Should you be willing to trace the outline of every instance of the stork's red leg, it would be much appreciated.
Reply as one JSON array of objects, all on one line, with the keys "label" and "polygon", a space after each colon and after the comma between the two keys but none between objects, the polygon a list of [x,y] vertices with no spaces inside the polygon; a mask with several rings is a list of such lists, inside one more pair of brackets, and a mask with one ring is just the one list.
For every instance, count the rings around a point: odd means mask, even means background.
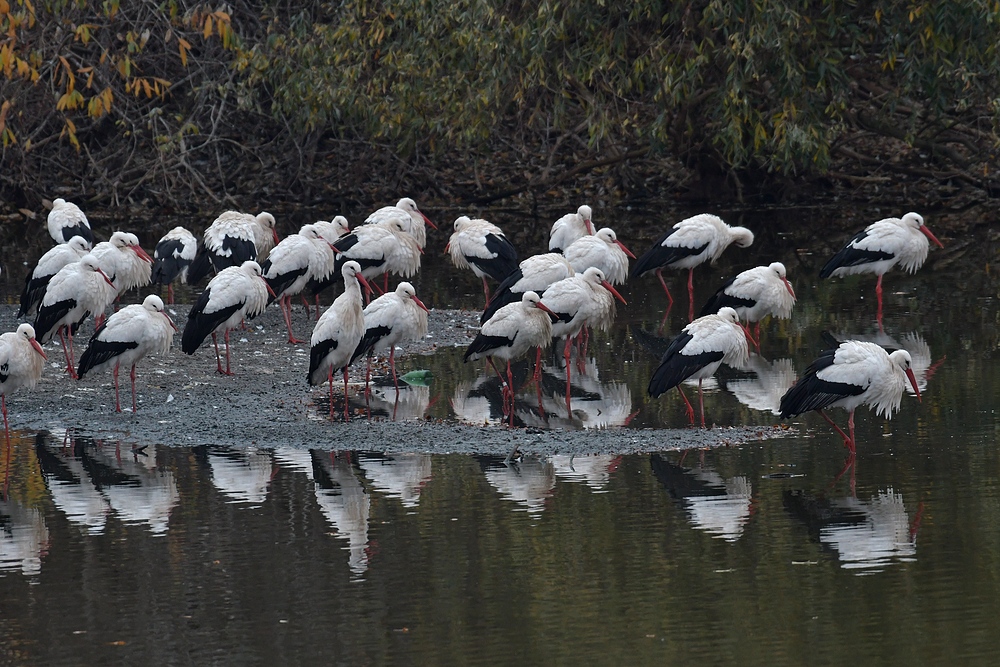
[{"label": "stork's red leg", "polygon": [[674,301],[670,292],[663,277],[662,272],[662,268],[658,268],[660,269],[656,269],[655,273],[662,287],[668,298],[669,301],[668,312]]},{"label": "stork's red leg", "polygon": [[390,367],[394,382],[394,386],[398,397],[399,388],[398,379],[395,367],[394,360],[394,345],[390,349],[390,353],[389,357]]},{"label": "stork's red leg", "polygon": [[[817,410],[822,417],[840,434],[844,441],[844,446],[853,452],[854,451],[853,442],[853,438],[849,436],[821,409]],[[849,427],[853,429],[853,411],[849,423]]]},{"label": "stork's red leg", "polygon": [[882,302],[883,298],[882,291],[882,280],[883,276],[880,274],[877,279],[876,287],[877,305],[877,321],[880,331],[883,331],[882,323],[883,319]]},{"label": "stork's red leg", "polygon": [[686,407],[686,414],[689,420],[689,422],[693,427],[694,423],[694,409],[692,405],[683,391],[679,383],[677,387],[685,403]]},{"label": "stork's red leg", "polygon": [[66,343],[64,332],[65,327],[60,325],[58,332],[62,346],[63,347],[67,365],[67,372],[71,377],[76,378],[75,371],[73,367],[73,361]]},{"label": "stork's red leg", "polygon": [[116,401],[116,412],[121,412],[120,406],[119,393],[119,386],[118,377],[119,365],[120,364],[116,363],[113,370],[113,382],[115,387]]},{"label": "stork's red leg", "polygon": [[853,455],[856,451],[855,427],[854,420],[854,411],[853,409],[849,412],[848,427],[849,427],[850,441],[849,450]]},{"label": "stork's red leg", "polygon": [[137,412],[136,389],[135,390],[136,371],[136,367],[134,363],[131,368],[131,372],[130,375],[132,392],[133,410],[133,415]]},{"label": "stork's red leg", "polygon": [[693,276],[693,267],[689,271],[688,285],[689,299],[689,321],[693,321],[694,317],[694,299]]},{"label": "stork's red leg", "polygon": [[507,365],[507,370],[508,388],[510,395],[509,426],[513,427],[514,398],[512,378],[511,363],[508,358]]},{"label": "stork's red leg", "polygon": [[567,336],[564,348],[564,360],[566,371],[566,395],[565,395],[567,411],[567,417],[571,417],[571,342],[572,340],[570,336]]},{"label": "stork's red leg", "polygon": [[168,283],[168,305],[174,305],[174,291],[172,285],[172,283]]},{"label": "stork's red leg", "polygon": [[5,475],[3,489],[3,500],[7,501],[11,467],[11,445],[9,433],[8,418],[5,400],[5,394],[0,393],[0,406],[2,409],[4,424],[6,451],[5,458]]},{"label": "stork's red leg", "polygon": [[491,298],[489,286],[487,279],[484,275],[482,278],[484,293],[485,297],[486,307],[488,307]]},{"label": "stork's red leg", "polygon": [[329,416],[332,421],[333,418],[333,408],[334,404],[333,389],[333,369],[331,365],[328,372],[329,392]]}]

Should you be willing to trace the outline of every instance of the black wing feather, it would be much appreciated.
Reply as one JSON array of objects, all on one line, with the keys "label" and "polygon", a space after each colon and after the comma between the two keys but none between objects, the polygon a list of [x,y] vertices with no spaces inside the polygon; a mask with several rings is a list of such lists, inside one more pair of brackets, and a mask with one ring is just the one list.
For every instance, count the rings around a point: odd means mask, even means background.
[{"label": "black wing feather", "polygon": [[[492,295],[480,319],[481,324],[489,320],[502,306],[521,300],[521,293],[516,293],[511,291],[512,286],[523,278],[523,271],[518,267],[502,280]],[[535,290],[541,297],[542,291]]]},{"label": "black wing feather", "polygon": [[33,277],[33,272],[27,275],[25,281],[25,286],[20,299],[20,307],[16,317],[21,317],[29,315],[36,311],[44,297],[48,285],[53,275]]},{"label": "black wing feather", "polygon": [[67,243],[75,236],[80,236],[86,240],[92,247],[94,240],[92,230],[87,226],[81,222],[75,225],[62,227],[61,232],[63,238],[61,243]]},{"label": "black wing feather", "polygon": [[81,357],[77,373],[79,379],[83,379],[84,375],[96,366],[112,360],[128,350],[138,347],[138,341],[104,341],[97,338],[104,329],[103,325],[91,339],[87,348]]},{"label": "black wing feather", "polygon": [[375,326],[376,327],[367,328],[361,340],[355,350],[350,360],[349,365],[365,354],[371,354],[377,342],[391,333],[391,328],[385,325]]},{"label": "black wing feather", "polygon": [[151,272],[151,284],[169,284],[176,279],[183,269],[192,265],[192,261],[181,258],[179,254],[184,248],[183,242],[175,239],[168,239],[159,241],[154,252],[154,260]]},{"label": "black wing feather", "polygon": [[695,373],[711,363],[721,360],[724,356],[723,351],[708,351],[694,355],[684,355],[681,351],[694,338],[689,332],[683,332],[672,340],[661,360],[660,364],[654,372],[648,386],[648,391],[651,396],[656,397],[676,386]]},{"label": "black wing feather", "polygon": [[507,238],[501,235],[487,234],[485,238],[485,243],[487,251],[496,257],[485,258],[466,256],[466,260],[477,267],[496,281],[501,282],[510,275],[519,270],[517,254],[516,250]]},{"label": "black wing feather", "polygon": [[[338,339],[323,340],[312,346],[310,350],[310,367],[307,376],[308,381],[310,385],[316,385],[320,384],[327,379],[328,375],[318,376],[316,375],[323,361],[329,353],[337,348],[339,343]],[[341,369],[332,369],[334,373]]]},{"label": "black wing feather", "polygon": [[194,260],[188,271],[188,283],[193,285],[199,283],[211,273],[213,266],[207,249],[199,242],[198,250]]},{"label": "black wing feather", "polygon": [[239,302],[228,307],[206,314],[205,309],[210,299],[211,289],[209,288],[200,295],[189,314],[182,336],[182,351],[187,354],[193,354],[207,337],[220,325],[236,312],[243,307],[244,302]]},{"label": "black wing feather", "polygon": [[645,274],[670,265],[687,257],[700,254],[708,247],[708,243],[696,248],[665,246],[661,244],[674,232],[669,232],[663,236],[633,264],[630,274],[630,278],[636,278]]},{"label": "black wing feather", "polygon": [[854,246],[869,235],[866,230],[859,233],[823,266],[819,274],[820,278],[829,278],[835,270],[839,268],[855,266],[892,259],[895,255],[882,251],[864,250]]},{"label": "black wing feather", "polygon": [[55,333],[55,328],[58,322],[71,310],[75,307],[77,303],[75,299],[67,299],[55,303],[40,307],[36,316],[35,321],[33,326],[35,330],[37,339],[42,343],[47,343]]},{"label": "black wing feather", "polygon": [[479,333],[466,350],[463,360],[467,362],[473,354],[488,355],[500,348],[513,345],[515,339],[502,336],[492,336]]},{"label": "black wing feather", "polygon": [[818,410],[828,407],[838,400],[850,396],[855,396],[864,392],[865,388],[855,384],[833,382],[821,379],[817,376],[818,372],[832,365],[837,349],[831,349],[823,352],[809,365],[801,378],[782,396],[779,406],[781,418],[789,418],[813,410]]},{"label": "black wing feather", "polygon": [[732,286],[738,276],[734,276],[727,281],[707,302],[700,312],[699,317],[716,313],[723,307],[742,307],[751,308],[756,305],[757,301],[753,299],[737,297],[726,293],[725,290]]},{"label": "black wing feather", "polygon": [[[308,267],[304,267],[283,274],[279,274],[273,277],[264,276],[264,279],[271,288],[276,296],[272,296],[268,293],[268,304],[270,304],[298,279],[308,271]],[[268,259],[262,269],[265,275],[271,266],[270,259]]]},{"label": "black wing feather", "polygon": [[220,272],[225,268],[232,266],[240,266],[246,261],[255,260],[257,256],[256,247],[253,241],[229,236],[224,236],[221,245],[222,250],[227,250],[231,252],[228,256],[211,252],[209,252],[209,257],[216,272]]}]

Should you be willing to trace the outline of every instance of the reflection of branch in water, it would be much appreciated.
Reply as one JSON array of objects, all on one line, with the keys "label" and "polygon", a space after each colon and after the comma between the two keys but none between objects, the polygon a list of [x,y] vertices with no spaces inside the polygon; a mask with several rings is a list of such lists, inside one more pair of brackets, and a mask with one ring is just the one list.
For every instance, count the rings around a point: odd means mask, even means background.
[{"label": "reflection of branch in water", "polygon": [[839,498],[813,497],[804,491],[788,490],[783,493],[783,502],[787,511],[805,524],[810,534],[823,548],[836,554],[843,568],[866,571],[880,570],[893,563],[914,561],[916,552],[916,531],[911,528],[901,495],[890,489],[878,492],[870,501],[861,501],[853,496]]},{"label": "reflection of branch in water", "polygon": [[697,528],[729,542],[734,542],[739,539],[748,520],[753,513],[752,486],[746,477],[740,476],[726,479],[710,468],[703,467],[687,468],[673,463],[662,454],[652,454],[650,458],[651,467],[656,478],[685,510],[691,523]]}]

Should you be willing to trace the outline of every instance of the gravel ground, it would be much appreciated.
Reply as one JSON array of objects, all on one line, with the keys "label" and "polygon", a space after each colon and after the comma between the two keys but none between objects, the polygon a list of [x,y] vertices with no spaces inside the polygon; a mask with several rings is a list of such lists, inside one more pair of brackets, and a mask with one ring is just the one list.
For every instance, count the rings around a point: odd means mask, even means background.
[{"label": "gravel ground", "polygon": [[[192,357],[179,352],[180,335],[175,335],[175,347],[166,358],[147,357],[137,368],[138,415],[131,414],[128,370],[120,373],[123,413],[115,413],[111,373],[97,374],[77,383],[66,374],[63,353],[57,339],[45,347],[50,360],[35,392],[21,391],[7,400],[12,429],[72,429],[78,434],[136,444],[198,445],[204,444],[317,447],[343,442],[343,449],[400,452],[509,454],[516,445],[524,454],[585,453],[625,453],[733,445],[781,435],[785,429],[733,428],[656,430],[616,429],[580,431],[550,431],[474,426],[434,419],[395,422],[354,416],[349,424],[342,421],[342,403],[338,402],[338,421],[329,421],[325,387],[311,387],[304,381],[309,359],[308,345],[288,345],[279,309],[271,308],[249,324],[249,330],[231,333],[233,377],[218,375],[210,339]],[[478,312],[432,310],[428,338],[407,348],[409,354],[432,354],[438,347],[468,344],[478,328]],[[11,332],[17,325],[14,306],[0,306],[0,329]],[[94,329],[89,320],[75,339],[78,359]],[[295,313],[296,333],[301,337],[311,330],[301,307]],[[170,313],[182,331],[188,306],[179,306]]]}]

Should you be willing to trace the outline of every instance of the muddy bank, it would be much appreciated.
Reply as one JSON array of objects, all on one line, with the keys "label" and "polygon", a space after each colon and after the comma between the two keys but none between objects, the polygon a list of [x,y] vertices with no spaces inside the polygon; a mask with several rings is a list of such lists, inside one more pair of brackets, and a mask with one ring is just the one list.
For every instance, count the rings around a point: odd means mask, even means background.
[{"label": "muddy bank", "polygon": [[[352,421],[343,422],[342,385],[334,385],[335,421],[328,417],[327,387],[310,387],[305,379],[309,361],[308,344],[289,345],[278,308],[271,308],[241,331],[231,333],[233,377],[218,375],[210,338],[192,357],[181,353],[177,334],[174,348],[166,358],[149,357],[140,364],[137,377],[138,415],[128,410],[131,401],[127,369],[120,374],[122,413],[115,413],[111,372],[75,381],[66,374],[63,352],[57,340],[45,346],[49,361],[36,391],[15,393],[7,402],[12,429],[46,429],[57,433],[68,428],[79,434],[133,444],[331,447],[352,450],[403,452],[508,454],[516,445],[525,454],[582,453],[626,453],[739,444],[781,435],[783,429],[737,428],[655,430],[618,429],[579,431],[549,431],[468,425],[439,419],[394,421],[365,418],[363,398],[351,396]],[[440,347],[468,344],[478,328],[478,312],[433,309],[427,339],[408,347],[407,354],[430,354]],[[10,331],[17,327],[14,306],[0,306],[0,330]],[[301,306],[295,312],[296,333],[303,337],[312,328]],[[77,359],[85,348],[94,324],[86,322],[76,340]],[[188,306],[178,306],[170,313],[182,331]],[[357,363],[354,378],[363,379],[363,364]]]}]

